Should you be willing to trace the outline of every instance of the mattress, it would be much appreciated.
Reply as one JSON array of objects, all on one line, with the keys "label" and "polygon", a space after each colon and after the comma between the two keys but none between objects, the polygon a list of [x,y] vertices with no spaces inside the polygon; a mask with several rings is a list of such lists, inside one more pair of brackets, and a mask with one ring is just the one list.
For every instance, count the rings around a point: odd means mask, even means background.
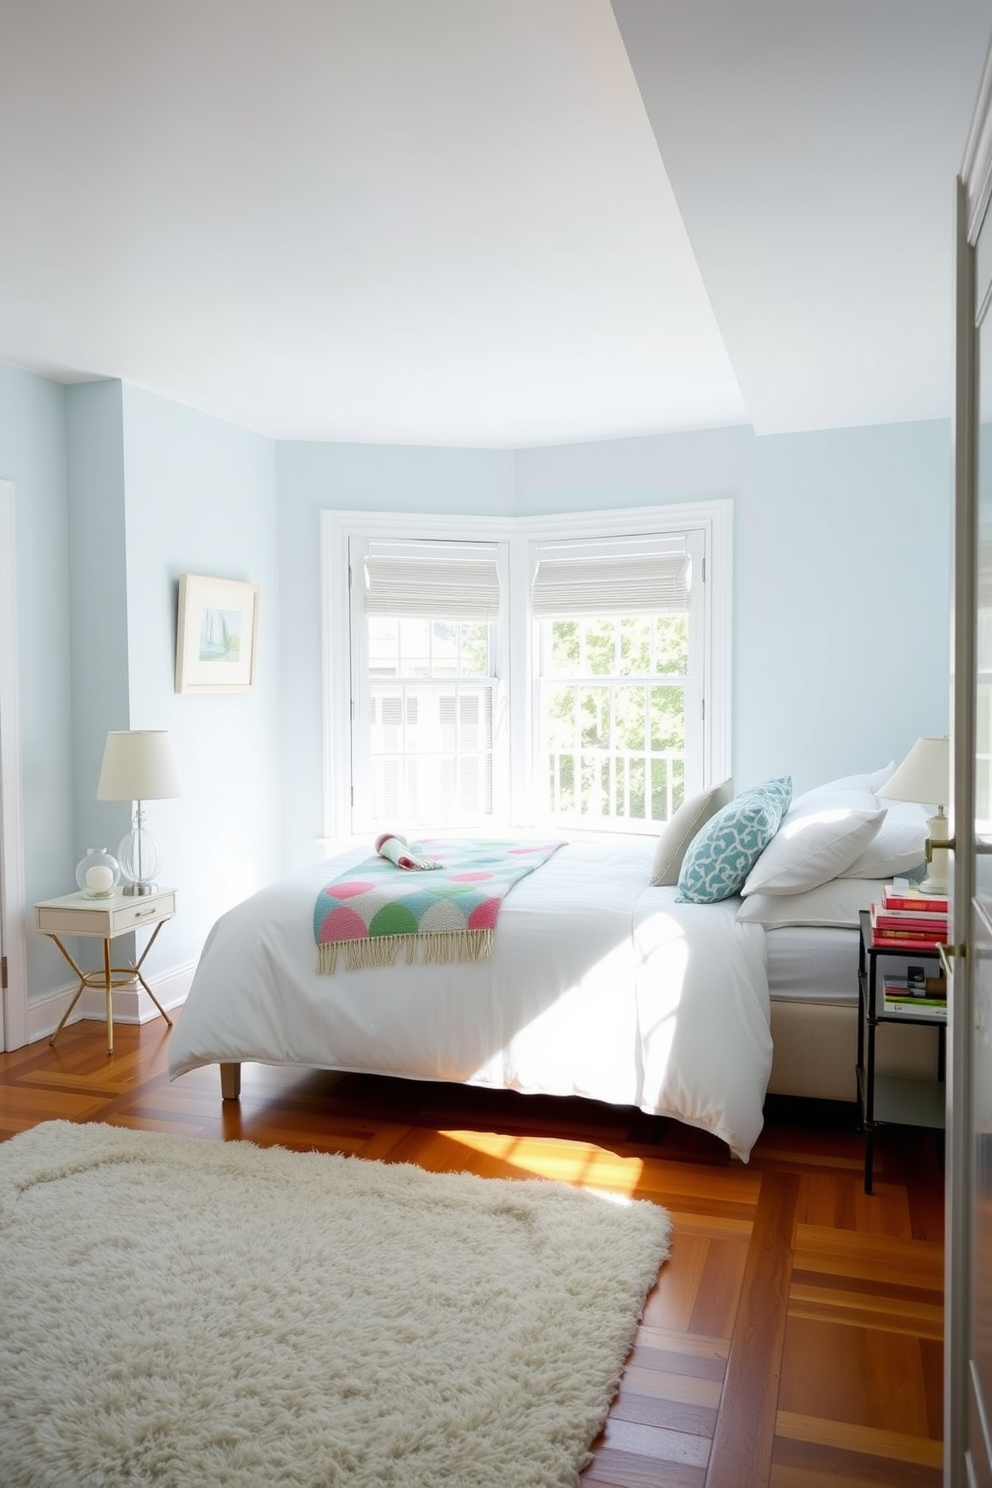
[{"label": "mattress", "polygon": [[766,930],[766,962],[771,1001],[808,1002],[858,1006],[859,930],[806,926],[789,926]]}]

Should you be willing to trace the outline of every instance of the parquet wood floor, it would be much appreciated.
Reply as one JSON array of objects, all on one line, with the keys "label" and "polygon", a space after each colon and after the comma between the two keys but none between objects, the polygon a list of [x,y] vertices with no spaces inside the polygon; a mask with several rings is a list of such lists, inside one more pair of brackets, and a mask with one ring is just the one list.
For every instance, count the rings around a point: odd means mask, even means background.
[{"label": "parquet wood floor", "polygon": [[45,1041],[0,1057],[0,1140],[44,1120],[100,1121],[212,1140],[242,1139],[494,1176],[544,1177],[639,1196],[668,1207],[674,1222],[673,1251],[650,1295],[616,1401],[582,1479],[586,1488],[835,1488],[937,1488],[941,1484],[943,1184],[940,1136],[896,1127],[877,1136],[875,1194],[862,1193],[863,1149],[851,1109],[812,1102],[769,1102],[764,1131],[748,1166],[731,1160],[721,1142],[684,1126],[590,1103],[492,1093],[456,1087],[246,1065],[241,1102],[221,1104],[217,1069],[196,1071],[170,1084],[166,1069],[168,1031],[158,1019],[139,1028],[117,1026],[115,1055],[107,1057],[102,1023],[82,1022],[65,1029],[54,1051]]}]

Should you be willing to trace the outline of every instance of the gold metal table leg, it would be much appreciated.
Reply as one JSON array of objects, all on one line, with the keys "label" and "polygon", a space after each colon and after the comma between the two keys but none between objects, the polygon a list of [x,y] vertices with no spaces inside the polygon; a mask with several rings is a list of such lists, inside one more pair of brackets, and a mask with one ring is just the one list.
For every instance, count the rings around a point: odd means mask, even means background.
[{"label": "gold metal table leg", "polygon": [[112,998],[114,988],[140,983],[169,1027],[173,1027],[173,1022],[144,978],[141,968],[165,921],[157,922],[141,955],[135,963],[115,968],[112,963],[112,941],[104,937],[103,971],[84,972],[57,935],[49,933],[49,937],[57,946],[79,980],[78,988],[49,1040],[52,1047],[86,987],[101,987],[105,994],[108,1056],[114,1053],[113,1007]]},{"label": "gold metal table leg", "polygon": [[141,968],[165,921],[160,921],[155,927],[141,955],[132,968],[135,976],[151,999],[169,1027],[173,1026],[172,1020],[161,1005],[151,988],[142,975]]},{"label": "gold metal table leg", "polygon": [[106,1009],[108,1055],[112,1055],[114,1040],[112,999],[113,987],[113,976],[111,958],[111,943],[110,939],[104,939],[104,965]]},{"label": "gold metal table leg", "polygon": [[57,946],[65,959],[79,979],[79,985],[70,1003],[49,1040],[50,1046],[54,1046],[56,1039],[76,1005],[87,984],[86,976],[57,935],[49,936]]}]

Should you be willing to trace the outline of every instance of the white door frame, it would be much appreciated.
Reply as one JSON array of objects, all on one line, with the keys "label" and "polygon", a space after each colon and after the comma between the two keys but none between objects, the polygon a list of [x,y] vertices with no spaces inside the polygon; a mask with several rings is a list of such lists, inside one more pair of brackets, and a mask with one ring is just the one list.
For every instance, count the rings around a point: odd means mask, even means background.
[{"label": "white door frame", "polygon": [[992,50],[990,46],[955,190],[955,393],[953,430],[955,499],[952,628],[952,807],[953,887],[946,1101],[947,1150],[946,1174],[944,1382],[944,1480],[947,1485],[988,1483],[989,1455],[985,1431],[983,1385],[973,1367],[975,1288],[973,1241],[975,1081],[973,1077],[978,979],[975,957],[979,911],[974,907],[976,832],[975,770],[976,710],[975,705],[978,507],[979,366],[976,324],[990,277],[988,264],[975,253],[992,194]]},{"label": "white door frame", "polygon": [[27,955],[18,695],[15,494],[13,482],[0,479],[0,946],[7,965],[7,988],[0,992],[0,1048],[15,1049],[28,1042],[27,1015]]}]

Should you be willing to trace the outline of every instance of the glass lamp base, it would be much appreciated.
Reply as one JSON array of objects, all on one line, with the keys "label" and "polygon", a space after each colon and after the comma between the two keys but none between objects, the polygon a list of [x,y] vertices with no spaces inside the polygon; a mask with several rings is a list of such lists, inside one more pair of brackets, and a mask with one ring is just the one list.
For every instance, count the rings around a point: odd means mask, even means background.
[{"label": "glass lamp base", "polygon": [[142,813],[136,812],[132,830],[121,840],[118,856],[123,882],[121,892],[126,896],[150,895],[156,891],[156,882],[160,869],[162,853],[159,842],[144,826]]}]

